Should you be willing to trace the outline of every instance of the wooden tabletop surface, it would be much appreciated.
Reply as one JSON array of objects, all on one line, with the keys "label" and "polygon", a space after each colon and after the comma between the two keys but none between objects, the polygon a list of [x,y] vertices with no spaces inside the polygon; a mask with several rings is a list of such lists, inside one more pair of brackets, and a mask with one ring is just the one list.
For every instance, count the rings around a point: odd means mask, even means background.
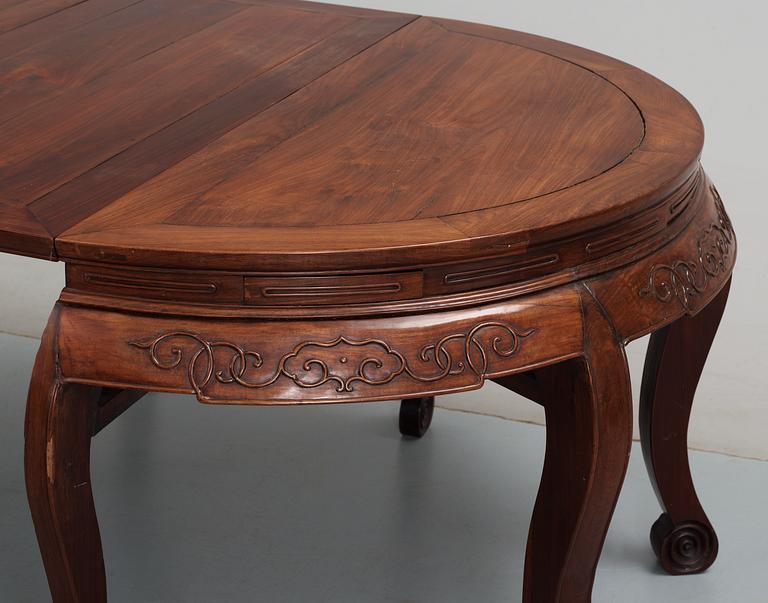
[{"label": "wooden tabletop surface", "polygon": [[288,0],[0,0],[0,250],[53,259],[84,259],[125,265],[227,270],[352,271],[420,265],[513,253],[595,232],[620,238],[638,226],[631,220],[656,206],[693,176],[704,139],[699,116],[676,91],[634,67],[584,49],[518,32],[445,20]]}]

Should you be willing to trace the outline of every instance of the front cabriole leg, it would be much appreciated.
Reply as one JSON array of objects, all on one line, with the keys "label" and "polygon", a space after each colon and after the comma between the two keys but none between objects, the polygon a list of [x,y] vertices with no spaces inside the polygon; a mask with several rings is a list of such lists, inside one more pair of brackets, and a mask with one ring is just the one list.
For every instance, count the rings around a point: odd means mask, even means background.
[{"label": "front cabriole leg", "polygon": [[98,524],[93,501],[90,476],[90,445],[97,415],[99,388],[64,383],[61,379],[58,362],[58,351],[59,307],[53,311],[38,352],[28,396],[25,430],[25,473],[29,504],[52,596],[54,603],[104,603],[107,599],[104,563]]},{"label": "front cabriole leg", "polygon": [[718,551],[718,538],[700,503],[692,480],[688,458],[687,441],[688,425],[695,393],[701,374],[727,302],[730,285],[729,280],[720,292],[707,306],[694,316],[685,315],[652,335],[647,352],[640,399],[640,423],[643,452],[649,474],[664,512],[651,529],[652,544],[663,568],[671,574],[686,574],[704,571],[715,561]]},{"label": "front cabriole leg", "polygon": [[624,478],[630,453],[632,430],[632,406],[630,382],[624,351],[608,321],[590,295],[584,294],[584,356],[537,370],[535,374],[540,400],[546,410],[546,455],[539,493],[530,527],[526,560],[523,601],[527,603],[588,603],[604,540]]},{"label": "front cabriole leg", "polygon": [[640,397],[640,432],[646,464],[664,512],[651,530],[652,544],[664,569],[673,574],[686,574],[704,571],[714,562],[718,551],[718,540],[696,494],[690,472],[687,447],[688,424],[696,388],[725,307],[737,253],[737,243],[735,233],[720,196],[712,183],[708,183],[693,201],[696,212],[686,229],[674,240],[653,254],[607,277],[595,279],[588,284],[611,316],[622,340],[629,341],[652,332],[648,349]]}]

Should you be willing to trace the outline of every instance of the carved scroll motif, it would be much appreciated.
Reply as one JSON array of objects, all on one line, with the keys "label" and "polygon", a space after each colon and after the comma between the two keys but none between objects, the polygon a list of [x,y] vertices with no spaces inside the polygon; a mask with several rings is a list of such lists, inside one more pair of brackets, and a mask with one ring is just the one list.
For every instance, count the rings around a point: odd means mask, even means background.
[{"label": "carved scroll motif", "polygon": [[147,351],[154,366],[164,370],[180,369],[185,362],[189,383],[200,400],[210,400],[207,390],[212,383],[229,384],[251,389],[265,388],[284,378],[305,389],[331,385],[340,393],[353,391],[357,385],[376,386],[387,384],[400,377],[406,377],[421,382],[436,382],[469,371],[481,379],[487,374],[490,354],[502,358],[509,357],[518,352],[523,339],[534,333],[535,329],[519,330],[504,322],[489,321],[478,324],[467,332],[452,334],[420,349],[417,362],[408,361],[404,354],[380,339],[355,339],[343,336],[327,341],[306,341],[297,345],[278,359],[274,370],[264,372],[265,360],[261,353],[230,342],[209,340],[196,333],[184,331],[170,331],[147,340],[128,342],[133,346]]},{"label": "carved scroll motif", "polygon": [[715,199],[718,221],[704,230],[697,240],[697,257],[693,259],[679,259],[669,264],[654,265],[651,270],[647,284],[639,290],[639,295],[643,297],[652,296],[662,302],[667,303],[677,300],[685,310],[690,311],[692,298],[703,293],[707,288],[712,278],[725,273],[729,265],[730,256],[735,239],[732,225],[726,213],[720,195],[712,185],[710,189]]}]

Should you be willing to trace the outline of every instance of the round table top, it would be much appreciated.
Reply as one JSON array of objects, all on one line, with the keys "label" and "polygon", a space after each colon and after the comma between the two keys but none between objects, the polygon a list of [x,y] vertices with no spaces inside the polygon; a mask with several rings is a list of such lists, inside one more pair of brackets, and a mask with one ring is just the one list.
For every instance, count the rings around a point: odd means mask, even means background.
[{"label": "round table top", "polygon": [[693,178],[703,142],[703,128],[695,111],[677,92],[641,70],[591,51],[536,36],[481,25],[296,1],[152,0],[99,3],[89,0],[44,14],[36,1],[0,5],[0,120],[4,136],[0,152],[0,249],[55,259],[98,261],[136,266],[251,271],[367,271],[527,253],[581,237],[597,256],[617,251],[611,241],[636,240],[644,216]]}]

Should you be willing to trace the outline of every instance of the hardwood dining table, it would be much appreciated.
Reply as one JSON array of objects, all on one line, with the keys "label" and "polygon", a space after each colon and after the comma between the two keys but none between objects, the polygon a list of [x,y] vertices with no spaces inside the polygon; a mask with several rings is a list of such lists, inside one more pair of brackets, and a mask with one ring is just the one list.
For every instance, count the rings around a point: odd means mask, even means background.
[{"label": "hardwood dining table", "polygon": [[716,188],[699,165],[704,139],[700,116],[680,94],[651,75],[618,60],[559,41],[486,25],[293,0],[0,0],[0,251],[65,263],[66,285],[53,309],[37,355],[27,401],[25,467],[29,503],[54,603],[104,603],[108,587],[89,470],[91,439],[147,392],[189,393],[206,404],[290,405],[400,400],[400,429],[405,437],[422,437],[430,426],[436,396],[478,389],[489,379],[545,407],[546,457],[527,542],[523,594],[525,603],[586,603],[629,459],[632,437],[632,396],[624,345],[651,334],[640,395],[640,429],[645,460],[663,512],[651,530],[651,542],[662,568],[675,575],[702,572],[715,561],[719,541],[695,493],[687,457],[687,427],[697,384],[725,307],[736,254],[735,233]]}]

